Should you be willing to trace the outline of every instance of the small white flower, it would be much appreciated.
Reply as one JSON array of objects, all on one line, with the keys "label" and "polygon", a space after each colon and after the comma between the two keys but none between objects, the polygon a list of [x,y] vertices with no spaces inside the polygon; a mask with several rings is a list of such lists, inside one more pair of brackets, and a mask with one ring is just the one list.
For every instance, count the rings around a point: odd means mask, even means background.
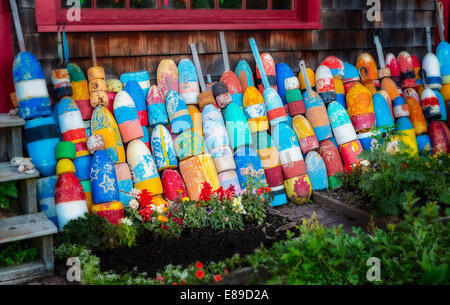
[{"label": "small white flower", "polygon": [[135,198],[136,198],[140,195],[141,191],[138,189],[134,188],[129,192],[130,196],[131,196]]},{"label": "small white flower", "polygon": [[130,218],[126,217],[121,219],[120,220],[120,221],[123,225],[132,226],[133,224],[132,220]]},{"label": "small white flower", "polygon": [[129,205],[133,210],[137,210],[139,206],[139,204],[137,200],[136,199],[132,199],[129,201]]}]

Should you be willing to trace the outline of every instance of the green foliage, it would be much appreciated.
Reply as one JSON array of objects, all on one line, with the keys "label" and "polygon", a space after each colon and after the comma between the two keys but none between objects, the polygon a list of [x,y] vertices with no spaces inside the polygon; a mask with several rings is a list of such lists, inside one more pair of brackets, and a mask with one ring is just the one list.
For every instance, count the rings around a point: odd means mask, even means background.
[{"label": "green foliage", "polygon": [[[442,204],[448,200],[449,195],[450,179],[449,171],[450,165],[450,154],[431,155],[416,157],[411,157],[407,152],[401,153],[391,153],[387,152],[392,143],[389,137],[383,139],[380,137],[377,142],[381,144],[369,151],[364,151],[359,157],[370,162],[369,166],[358,166],[354,168],[346,168],[346,170],[342,175],[344,187],[355,192],[361,192],[363,196],[369,199],[366,205],[377,216],[400,215],[404,212],[400,205],[406,198],[407,192],[414,192],[421,202],[432,201]],[[400,142],[400,151],[403,151],[402,144]]]},{"label": "green foliage", "polygon": [[38,249],[30,244],[31,243],[18,241],[16,242],[9,243],[0,246],[0,266],[11,266],[22,263],[32,261],[36,259],[38,255]]},{"label": "green foliage", "polygon": [[9,181],[7,182],[0,183],[0,209],[9,209],[9,208],[11,204],[11,199],[17,199],[18,197],[18,192],[14,182]]},{"label": "green foliage", "polygon": [[449,264],[449,226],[437,221],[438,207],[434,202],[418,208],[414,207],[415,198],[409,193],[406,201],[401,204],[405,210],[405,220],[396,227],[390,225],[386,231],[377,230],[371,235],[365,233],[359,228],[354,228],[352,234],[345,233],[341,228],[327,228],[318,224],[314,216],[310,221],[306,221],[299,227],[300,235],[295,237],[291,234],[288,240],[276,243],[270,250],[261,248],[248,258],[251,263],[255,268],[264,270],[273,276],[267,283],[274,284],[366,284],[370,283],[366,278],[367,267],[366,263],[368,258],[375,257],[380,258],[381,268],[381,281],[373,284],[449,284],[450,279]]},{"label": "green foliage", "polygon": [[122,222],[122,223],[115,227],[115,234],[114,238],[117,242],[119,246],[124,248],[126,247],[130,248],[136,244],[136,239],[138,235],[138,228],[132,224],[129,224],[125,222]]}]

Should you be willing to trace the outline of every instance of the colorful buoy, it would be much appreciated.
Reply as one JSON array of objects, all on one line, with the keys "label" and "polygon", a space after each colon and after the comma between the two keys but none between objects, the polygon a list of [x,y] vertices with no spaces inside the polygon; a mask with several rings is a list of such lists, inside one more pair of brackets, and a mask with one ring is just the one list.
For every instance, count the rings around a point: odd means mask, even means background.
[{"label": "colorful buoy", "polygon": [[279,123],[286,122],[287,120],[287,115],[280,97],[274,88],[269,88],[263,91],[263,97],[265,104],[268,118],[271,126],[273,126]]},{"label": "colorful buoy", "polygon": [[342,105],[337,102],[331,102],[328,107],[328,114],[335,139],[338,145],[341,145],[353,141],[357,139],[356,133],[349,116],[346,110],[342,106]]},{"label": "colorful buoy", "polygon": [[411,121],[414,127],[415,132],[417,136],[422,134],[427,133],[427,124],[420,103],[415,98],[411,96],[407,96],[406,98],[406,102],[408,106],[409,112],[410,113],[409,118]]},{"label": "colorful buoy", "polygon": [[203,187],[203,183],[207,181],[206,177],[201,165],[199,158],[195,156],[181,161],[179,166],[180,172],[183,178],[187,191],[191,200],[199,200],[201,191]]},{"label": "colorful buoy", "polygon": [[328,188],[328,180],[326,168],[325,164],[321,156],[316,151],[312,151],[307,154],[305,161],[306,169],[311,182],[312,190],[322,190]]},{"label": "colorful buoy", "polygon": [[[316,85],[315,82],[315,74],[314,72],[310,67],[306,68],[307,76],[309,82],[312,88],[314,89]],[[301,70],[298,75],[298,77],[300,84],[300,88],[302,91],[306,90],[306,86],[305,81],[301,72]]]},{"label": "colorful buoy", "polygon": [[213,104],[217,103],[217,106],[222,109],[229,105],[229,104],[233,102],[233,98],[229,92],[227,87],[224,82],[216,82],[212,87],[212,92],[214,97],[216,101],[214,103],[214,101],[208,93],[204,93],[203,92],[202,97],[199,101],[199,104],[201,104],[201,108],[203,108],[208,104]]},{"label": "colorful buoy", "polygon": [[180,160],[183,160],[190,157],[201,154],[205,151],[203,148],[204,144],[203,139],[200,134],[197,133],[190,130],[186,130],[177,136],[174,143],[174,147],[176,155]]},{"label": "colorful buoy", "polygon": [[13,70],[13,77],[17,99],[18,100],[19,116],[26,120],[41,116],[47,116],[51,114],[51,105],[44,73],[39,62],[32,53],[25,51],[16,55],[14,59]]},{"label": "colorful buoy", "polygon": [[245,92],[245,91],[248,87],[252,87],[255,86],[252,71],[249,65],[246,60],[240,60],[236,66],[234,72],[236,75],[240,80],[242,87],[242,91]]},{"label": "colorful buoy", "polygon": [[246,116],[251,133],[267,130],[269,129],[269,124],[267,116],[263,97],[258,89],[255,87],[250,86],[245,90],[243,100],[243,104],[245,116]]},{"label": "colorful buoy", "polygon": [[394,54],[390,53],[388,53],[385,58],[386,66],[390,70],[391,74],[391,78],[396,84],[398,88],[401,88],[401,79],[400,66],[398,61]]},{"label": "colorful buoy", "polygon": [[421,104],[424,116],[429,121],[436,120],[440,119],[441,116],[440,111],[439,101],[435,93],[432,89],[428,88],[425,88],[422,94],[421,99]]},{"label": "colorful buoy", "polygon": [[86,132],[81,114],[77,105],[74,100],[69,97],[65,97],[59,102],[58,107],[58,116],[59,126],[63,141],[68,141],[76,144],[77,143],[86,142]]},{"label": "colorful buoy", "polygon": [[323,160],[325,164],[328,178],[328,182],[330,189],[334,189],[340,186],[342,183],[338,175],[343,169],[343,164],[339,152],[337,148],[333,142],[329,140],[325,140],[320,143],[319,153]]},{"label": "colorful buoy", "polygon": [[134,72],[122,73],[120,76],[120,83],[121,81],[123,88],[127,83],[128,81],[133,80],[137,82],[142,90],[144,97],[146,97],[148,93],[148,91],[150,87],[150,79],[148,71],[136,71],[138,72]]},{"label": "colorful buoy", "polygon": [[143,126],[148,126],[148,118],[146,100],[142,90],[137,81],[133,80],[129,80],[126,84],[124,88],[124,92],[125,91],[129,94],[133,101],[139,118],[140,124]]},{"label": "colorful buoy", "polygon": [[405,102],[404,98],[400,96],[393,101],[393,108],[394,118],[397,119],[401,117],[408,117],[410,114],[408,105]]},{"label": "colorful buoy", "polygon": [[92,159],[90,173],[90,177],[92,188],[92,195],[94,204],[96,204],[119,200],[119,190],[114,165],[108,155],[105,151],[97,151],[94,155]]},{"label": "colorful buoy", "polygon": [[51,71],[51,78],[53,86],[54,94],[55,98],[58,100],[65,96],[71,96],[73,93],[70,81],[69,73],[67,69],[56,69]]},{"label": "colorful buoy", "polygon": [[239,79],[234,72],[230,71],[226,71],[221,75],[220,82],[222,82],[225,84],[232,99],[233,103],[242,108],[243,91],[242,88],[241,83]]},{"label": "colorful buoy", "polygon": [[143,138],[143,132],[141,126],[136,108],[132,98],[126,91],[120,91],[116,96],[114,103],[114,115],[120,131],[123,143],[127,143],[134,139]]},{"label": "colorful buoy", "polygon": [[169,117],[172,132],[177,134],[182,132],[182,131],[191,129],[193,126],[193,124],[188,110],[186,104],[178,93],[174,90],[170,90],[167,94],[165,99],[166,103],[166,107],[167,113]]},{"label": "colorful buoy", "polygon": [[241,191],[239,180],[235,170],[231,170],[229,171],[223,172],[218,174],[219,179],[221,186],[225,189],[227,189],[231,186],[233,186],[236,194],[241,194],[242,190]]},{"label": "colorful buoy", "polygon": [[178,167],[178,163],[172,138],[167,128],[160,124],[153,128],[151,139],[151,143],[152,151],[156,166],[159,171],[169,168],[174,168]]},{"label": "colorful buoy", "polygon": [[438,100],[439,104],[440,112],[441,116],[439,120],[442,121],[446,122],[448,118],[447,113],[447,109],[446,103],[443,96],[442,95],[438,90],[435,89],[433,90]]},{"label": "colorful buoy", "polygon": [[343,83],[342,79],[341,79],[334,77],[334,83],[336,95],[336,101],[341,104],[344,108],[345,109],[347,108],[346,103],[346,92]]},{"label": "colorful buoy", "polygon": [[422,68],[425,73],[424,78],[425,76],[426,84],[429,88],[434,89],[440,90],[442,87],[442,82],[440,69],[440,65],[438,59],[435,54],[431,53],[427,53],[423,59],[422,64]]},{"label": "colorful buoy", "polygon": [[398,126],[396,130],[401,132],[402,134],[398,136],[399,140],[403,143],[409,148],[407,152],[413,157],[418,155],[418,150],[415,131],[414,132],[414,127],[408,117],[401,117],[396,122]]},{"label": "colorful buoy", "polygon": [[286,99],[286,92],[287,90],[285,86],[285,80],[288,78],[294,77],[295,78],[294,74],[290,67],[285,63],[280,63],[276,65],[276,70],[277,90],[279,95],[282,100],[282,101],[285,106],[287,102]]},{"label": "colorful buoy", "polygon": [[286,189],[286,194],[289,200],[297,204],[303,204],[309,201],[312,193],[312,189],[311,182],[308,175],[304,174],[305,175],[298,176],[284,181],[285,191]]},{"label": "colorful buoy", "polygon": [[211,152],[214,148],[224,146],[229,146],[230,144],[227,131],[222,114],[214,105],[208,104],[203,110],[202,114],[203,124],[204,138],[209,151]]},{"label": "colorful buoy", "polygon": [[229,104],[225,110],[225,121],[228,134],[230,141],[230,147],[234,150],[242,146],[248,146],[252,144],[252,139],[250,129],[243,111],[237,104],[233,103]]},{"label": "colorful buoy", "polygon": [[366,132],[358,134],[357,137],[360,142],[362,146],[363,150],[367,150],[369,151],[376,146],[378,142],[377,141],[375,137],[380,134],[379,133],[375,132],[368,131],[370,132]]},{"label": "colorful buoy", "polygon": [[97,215],[105,219],[114,225],[118,225],[120,220],[125,217],[124,212],[124,208],[122,202],[118,201],[110,201],[112,202],[107,202],[93,205],[91,211],[92,213]]},{"label": "colorful buoy", "polygon": [[317,69],[315,74],[316,82],[316,88],[324,103],[328,104],[336,100],[336,95],[333,77],[331,71],[328,67],[324,65],[320,65]]},{"label": "colorful buoy", "polygon": [[222,146],[216,147],[210,150],[209,152],[211,155],[213,159],[216,169],[217,173],[219,173],[219,174],[223,172],[235,170],[236,168],[235,161],[234,163],[233,153],[230,147],[231,146],[225,145],[227,146]]},{"label": "colorful buoy", "polygon": [[52,116],[42,117],[26,120],[24,128],[24,140],[28,154],[36,168],[37,168],[42,176],[51,176],[56,174],[56,165],[55,150],[59,141],[59,137],[56,128],[56,123]]},{"label": "colorful buoy", "polygon": [[350,166],[358,162],[361,162],[362,160],[359,156],[363,149],[362,145],[359,140],[357,140],[343,144],[339,146],[339,150],[342,158],[342,160],[345,166]]},{"label": "colorful buoy", "polygon": [[55,201],[55,187],[59,176],[49,176],[51,177],[40,178],[36,180],[36,187],[37,197],[39,204],[39,210],[45,214],[49,219],[51,221],[57,226],[58,225],[56,212]]},{"label": "colorful buoy", "polygon": [[427,155],[432,151],[432,147],[430,138],[429,137],[427,133],[420,135],[416,136],[416,138],[419,154],[422,156]]},{"label": "colorful buoy", "polygon": [[305,104],[306,112],[306,117],[310,123],[319,142],[332,137],[332,132],[326,108],[321,98],[316,92],[312,91],[305,91],[303,95]]},{"label": "colorful buoy", "polygon": [[358,132],[371,129],[376,123],[372,99],[372,95],[367,88],[360,84],[355,84],[352,88],[348,93],[346,97],[347,105],[347,110],[353,125],[357,133]]},{"label": "colorful buoy", "polygon": [[[262,53],[260,56],[263,66],[269,82],[270,87],[276,91],[277,91],[276,69],[275,61],[273,60],[272,56],[268,53]],[[260,73],[258,68],[256,65],[256,83],[258,88],[263,95],[264,89],[264,88]]]},{"label": "colorful buoy", "polygon": [[348,92],[355,83],[359,83],[360,82],[360,78],[358,70],[355,66],[345,61],[344,66],[344,72],[343,83],[345,91],[345,93],[349,93]]},{"label": "colorful buoy", "polygon": [[443,153],[449,153],[449,139],[445,129],[444,128],[445,125],[438,121],[432,121],[429,126],[429,137],[433,148],[433,152],[434,154]]},{"label": "colorful buoy", "polygon": [[178,171],[173,169],[167,169],[163,171],[161,179],[164,191],[163,196],[167,201],[181,200],[186,197],[188,197],[188,193],[182,178]]},{"label": "colorful buoy", "polygon": [[153,127],[159,124],[168,125],[169,121],[166,110],[165,100],[164,99],[164,95],[161,89],[157,85],[152,85],[149,90],[146,101],[147,103],[148,118],[149,126]]},{"label": "colorful buoy", "polygon": [[192,61],[187,58],[183,58],[178,64],[178,70],[179,76],[178,81],[179,91],[180,95],[187,105],[192,104],[197,104],[197,97],[200,92],[200,90],[197,73],[194,65]]},{"label": "colorful buoy", "polygon": [[211,185],[212,189],[212,190],[216,190],[220,187],[220,183],[214,163],[212,158],[210,154],[202,154],[195,157],[199,159],[199,160],[207,182]]},{"label": "colorful buoy", "polygon": [[384,130],[387,128],[393,128],[395,124],[394,121],[391,111],[387,102],[383,95],[379,93],[377,93],[372,97],[373,101],[374,112],[376,120],[376,124],[377,128],[381,128]]},{"label": "colorful buoy", "polygon": [[74,63],[69,63],[67,66],[67,70],[68,70],[72,88],[73,93],[71,97],[77,104],[79,108],[82,115],[83,120],[90,120],[92,113],[93,109],[90,103],[89,91],[88,87],[88,83],[84,73],[79,66]]},{"label": "colorful buoy", "polygon": [[284,85],[286,89],[286,98],[288,110],[289,113],[292,117],[299,114],[305,114],[306,110],[305,106],[301,92],[299,88],[299,83],[298,78],[294,76],[295,77],[285,78]]},{"label": "colorful buoy", "polygon": [[293,129],[296,135],[300,145],[301,151],[304,155],[310,151],[319,149],[319,143],[312,127],[308,120],[302,115],[296,115],[293,119]]},{"label": "colorful buoy", "polygon": [[91,162],[92,156],[90,155],[84,155],[86,156],[77,157],[73,162],[76,172],[75,171],[75,176],[81,181],[90,179],[89,175],[91,167]]},{"label": "colorful buoy", "polygon": [[401,91],[397,86],[394,81],[390,78],[384,78],[381,83],[381,89],[387,92],[391,100],[395,100],[395,98],[399,97],[401,92],[399,91]]},{"label": "colorful buoy", "polygon": [[367,53],[361,53],[358,57],[356,63],[356,67],[358,70],[364,83],[372,83],[375,88],[379,88],[380,84],[378,78],[378,72],[376,63],[371,54]]},{"label": "colorful buoy", "polygon": [[119,196],[119,201],[123,203],[124,206],[127,206],[129,202],[132,198],[130,194],[130,193],[133,188],[133,183],[131,174],[130,169],[127,163],[118,163],[114,165],[118,186]]},{"label": "colorful buoy", "polygon": [[263,167],[262,168],[261,160],[258,155],[254,150],[247,146],[242,146],[237,149],[234,155],[234,158],[237,169],[237,173],[239,180],[241,189],[245,189],[247,187],[247,183],[248,177],[252,175],[252,174],[256,176],[255,181],[260,183],[265,184],[266,180]]},{"label": "colorful buoy", "polygon": [[275,187],[283,185],[283,172],[281,166],[279,154],[278,150],[274,142],[271,137],[265,130],[261,132],[255,133],[253,135],[253,142],[254,146],[252,148],[257,151],[261,161],[269,187]]},{"label": "colorful buoy", "polygon": [[411,88],[417,88],[417,85],[415,77],[413,63],[412,64],[412,59],[409,53],[405,51],[399,52],[398,59],[400,69],[401,83],[401,87],[402,89]]},{"label": "colorful buoy", "polygon": [[[178,92],[179,89],[178,84],[178,79],[179,77],[177,65],[175,63],[172,59],[164,59],[159,63],[156,74],[157,74],[157,83],[163,92],[164,98],[170,90],[169,87],[171,86],[174,91]],[[170,85],[167,82],[169,79]]]}]

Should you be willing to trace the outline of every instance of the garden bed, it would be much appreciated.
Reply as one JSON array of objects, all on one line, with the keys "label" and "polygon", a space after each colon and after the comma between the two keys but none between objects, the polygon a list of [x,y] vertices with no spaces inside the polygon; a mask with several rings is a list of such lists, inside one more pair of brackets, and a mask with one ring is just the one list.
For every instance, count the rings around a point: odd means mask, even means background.
[{"label": "garden bed", "polygon": [[244,256],[253,253],[262,243],[269,248],[276,242],[284,238],[285,234],[276,230],[288,223],[287,219],[278,215],[268,214],[264,225],[247,224],[244,230],[218,231],[207,228],[185,230],[179,239],[156,239],[150,234],[146,234],[138,240],[137,245],[131,248],[121,248],[105,251],[96,251],[95,255],[100,258],[100,267],[102,271],[113,271],[117,273],[124,273],[128,271],[133,271],[146,272],[150,276],[155,275],[158,270],[162,270],[167,264],[187,266],[197,261],[208,262],[215,262],[232,257],[235,253]]}]

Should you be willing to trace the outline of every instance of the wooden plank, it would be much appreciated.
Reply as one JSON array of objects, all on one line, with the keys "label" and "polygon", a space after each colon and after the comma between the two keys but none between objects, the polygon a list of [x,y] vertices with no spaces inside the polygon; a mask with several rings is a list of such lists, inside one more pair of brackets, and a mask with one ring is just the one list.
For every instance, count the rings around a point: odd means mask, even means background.
[{"label": "wooden plank", "polygon": [[21,207],[22,213],[27,214],[38,213],[38,208],[36,188],[36,178],[31,178],[33,179],[28,179],[19,181],[19,200]]},{"label": "wooden plank", "polygon": [[49,272],[53,272],[54,268],[54,264],[53,243],[53,237],[52,235],[48,235],[41,238],[40,243],[41,258],[42,258],[44,264],[47,271]]},{"label": "wooden plank", "polygon": [[40,261],[35,261],[17,265],[10,267],[0,267],[0,285],[10,285],[23,283],[34,280],[46,277],[51,275],[52,273],[48,272],[45,267],[43,261],[39,260]]},{"label": "wooden plank", "polygon": [[22,138],[22,127],[11,127],[10,130],[7,141],[8,149],[8,154],[9,160],[11,160],[15,157],[22,157],[23,155]]},{"label": "wooden plank", "polygon": [[4,128],[20,126],[24,126],[26,121],[18,116],[10,116],[6,113],[0,113],[0,128]]},{"label": "wooden plank", "polygon": [[35,178],[39,177],[39,173],[36,169],[34,174],[29,175],[25,174],[22,174],[17,171],[17,168],[13,167],[9,162],[0,162],[0,184],[1,182],[10,181],[15,181],[29,179]]},{"label": "wooden plank", "polygon": [[41,212],[41,213],[32,214],[0,219],[0,244],[21,240],[35,238],[49,235],[54,234],[58,232],[58,230],[54,224],[49,220],[45,214]]}]

